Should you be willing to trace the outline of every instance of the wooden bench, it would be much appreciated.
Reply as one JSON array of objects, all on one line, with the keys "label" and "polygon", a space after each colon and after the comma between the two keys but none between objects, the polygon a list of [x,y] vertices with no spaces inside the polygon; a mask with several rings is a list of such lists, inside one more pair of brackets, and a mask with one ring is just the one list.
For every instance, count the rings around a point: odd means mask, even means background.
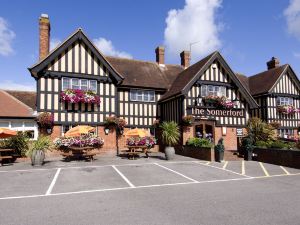
[{"label": "wooden bench", "polygon": [[3,166],[3,159],[10,159],[10,162],[12,162],[13,157],[12,155],[14,151],[14,149],[0,149],[0,154],[1,166]]}]

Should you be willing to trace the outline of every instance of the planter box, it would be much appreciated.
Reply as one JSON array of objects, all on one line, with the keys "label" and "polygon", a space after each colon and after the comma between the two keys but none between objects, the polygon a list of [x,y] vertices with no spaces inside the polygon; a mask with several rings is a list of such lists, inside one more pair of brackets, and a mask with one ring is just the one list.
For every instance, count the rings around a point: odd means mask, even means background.
[{"label": "planter box", "polygon": [[252,151],[257,155],[257,161],[278,165],[296,168],[300,169],[300,151],[298,150],[289,150],[275,149],[269,148],[271,149],[256,148]]},{"label": "planter box", "polygon": [[201,147],[196,147],[190,146],[184,145],[186,146],[182,146],[182,148],[175,148],[176,155],[177,154],[185,156],[203,160],[212,161],[214,160],[214,150],[213,148]]}]

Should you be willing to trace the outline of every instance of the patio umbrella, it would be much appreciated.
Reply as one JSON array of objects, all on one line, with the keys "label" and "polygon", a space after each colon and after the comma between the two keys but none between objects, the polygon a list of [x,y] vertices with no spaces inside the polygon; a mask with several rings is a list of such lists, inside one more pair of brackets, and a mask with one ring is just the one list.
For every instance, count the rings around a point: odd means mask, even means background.
[{"label": "patio umbrella", "polygon": [[134,129],[128,130],[125,134],[125,136],[130,137],[143,137],[148,136],[148,131],[147,131],[143,129],[140,129],[136,128]]},{"label": "patio umbrella", "polygon": [[0,128],[0,138],[6,138],[14,136],[18,135],[17,134],[17,132],[13,130],[11,130],[7,128]]},{"label": "patio umbrella", "polygon": [[93,131],[95,131],[95,127],[87,126],[83,125],[79,125],[79,126],[74,127],[70,129],[70,130],[65,133],[65,137],[78,137],[82,135],[87,134]]}]

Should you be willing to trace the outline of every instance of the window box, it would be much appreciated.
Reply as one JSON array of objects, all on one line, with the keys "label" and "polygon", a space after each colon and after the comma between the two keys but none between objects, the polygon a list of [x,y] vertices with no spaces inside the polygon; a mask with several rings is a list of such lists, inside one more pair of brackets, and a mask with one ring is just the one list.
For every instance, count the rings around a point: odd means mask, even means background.
[{"label": "window box", "polygon": [[210,96],[205,96],[203,99],[206,104],[211,104],[215,106],[216,107],[220,108],[224,108],[229,109],[234,107],[235,103],[229,100],[224,96],[220,96],[208,95]]},{"label": "window box", "polygon": [[86,91],[77,89],[68,89],[66,90],[61,92],[61,100],[65,102],[72,103],[86,103],[95,104],[99,105],[101,101],[100,102],[100,97],[90,90]]},{"label": "window box", "polygon": [[278,113],[286,115],[292,115],[296,113],[299,113],[300,111],[299,109],[294,109],[296,108],[292,105],[278,105],[277,108]]}]

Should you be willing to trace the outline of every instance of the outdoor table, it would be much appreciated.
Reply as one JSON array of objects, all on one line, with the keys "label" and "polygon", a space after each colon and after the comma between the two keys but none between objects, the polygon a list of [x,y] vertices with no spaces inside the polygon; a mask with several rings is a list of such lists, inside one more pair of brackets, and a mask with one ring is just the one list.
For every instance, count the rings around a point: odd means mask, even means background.
[{"label": "outdoor table", "polygon": [[142,152],[145,153],[147,158],[149,157],[148,152],[148,147],[146,146],[125,146],[129,149],[128,154],[128,158],[131,159],[135,159],[135,156],[140,156],[138,155]]},{"label": "outdoor table", "polygon": [[0,153],[1,167],[3,164],[3,159],[11,159],[13,158],[12,154],[14,151],[14,149],[0,149]]},{"label": "outdoor table", "polygon": [[93,160],[93,156],[96,154],[92,153],[91,155],[90,151],[95,148],[91,147],[87,146],[88,147],[70,147],[67,149],[71,152],[63,154],[64,156],[69,157],[74,156],[79,159],[80,158],[88,157],[91,161]]}]

